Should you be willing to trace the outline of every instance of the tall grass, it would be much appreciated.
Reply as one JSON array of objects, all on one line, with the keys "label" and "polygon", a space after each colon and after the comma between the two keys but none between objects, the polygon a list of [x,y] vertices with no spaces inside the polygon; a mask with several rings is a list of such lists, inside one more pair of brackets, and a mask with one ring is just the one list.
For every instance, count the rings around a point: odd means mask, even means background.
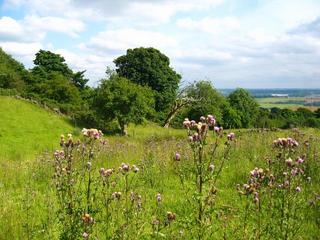
[{"label": "tall grass", "polygon": [[[0,136],[1,156],[0,192],[2,201],[0,201],[0,239],[58,239],[65,227],[58,218],[60,206],[57,200],[53,178],[54,174],[54,162],[53,153],[54,149],[59,148],[60,133],[77,132],[64,120],[27,104],[23,105],[19,102],[15,108],[13,103],[5,103],[1,97],[2,110],[6,104],[6,112],[12,112],[4,118],[0,118],[1,123],[9,124],[14,113],[22,113],[18,109],[18,105],[27,108],[20,117],[20,121],[14,120],[21,129],[2,127],[2,132],[6,132],[4,141]],[[92,186],[102,186],[99,171],[102,167],[106,169],[113,168],[117,170],[121,163],[138,166],[140,170],[137,175],[129,175],[135,178],[129,187],[141,196],[142,206],[147,211],[135,218],[130,218],[139,229],[132,229],[124,235],[116,235],[126,239],[190,239],[190,229],[186,228],[189,214],[192,210],[187,198],[186,192],[181,183],[177,163],[181,166],[192,163],[192,150],[187,139],[185,130],[164,129],[153,125],[144,126],[130,126],[128,137],[106,136],[106,143],[92,161],[92,175],[96,181]],[[319,235],[319,200],[315,194],[320,194],[319,159],[319,141],[320,131],[313,129],[304,129],[300,132],[285,130],[274,131],[240,130],[235,131],[236,141],[220,176],[217,181],[217,194],[215,198],[215,208],[212,217],[215,230],[209,239],[247,239],[242,233],[244,211],[246,204],[243,198],[239,198],[236,185],[247,182],[250,175],[250,171],[256,167],[266,167],[267,159],[274,157],[273,140],[282,137],[292,136],[297,138],[301,144],[308,140],[310,144],[308,155],[308,173],[312,179],[308,189],[303,188],[301,193],[305,196],[302,212],[303,220],[301,220],[298,233],[289,239],[317,239]],[[91,215],[96,219],[92,229],[85,228],[74,234],[73,239],[81,239],[85,230],[89,231],[91,239],[106,239],[106,221],[103,214],[94,211]],[[113,191],[120,191],[124,194],[124,175],[119,175],[121,179]],[[167,226],[167,212],[174,214],[176,218]],[[120,213],[129,206],[125,205],[118,209],[112,206],[114,213]],[[249,219],[248,226],[255,226],[254,218]],[[159,229],[154,228],[157,218],[161,223]],[[174,159],[177,152],[182,156],[179,162]],[[159,193],[161,197],[161,206],[156,202]],[[3,142],[17,142],[17,145],[7,145]],[[95,207],[102,208],[103,204],[99,201]],[[123,220],[119,215],[116,221],[120,224]],[[250,235],[254,239],[258,235]],[[207,140],[212,143],[212,138]],[[262,236],[261,239],[269,239]]]}]

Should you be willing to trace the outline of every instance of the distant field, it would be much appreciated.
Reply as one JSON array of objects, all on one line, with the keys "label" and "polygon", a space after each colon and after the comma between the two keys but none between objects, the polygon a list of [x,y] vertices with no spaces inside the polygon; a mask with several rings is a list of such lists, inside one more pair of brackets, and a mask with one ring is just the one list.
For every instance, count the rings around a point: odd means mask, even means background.
[{"label": "distant field", "polygon": [[304,105],[305,97],[290,97],[286,98],[276,97],[269,97],[265,98],[256,98],[257,102],[259,103],[261,107],[268,108],[278,107],[279,108],[286,108],[295,110],[296,109],[300,107],[308,108],[309,109],[313,111],[317,109],[319,107],[315,106],[306,106]]}]

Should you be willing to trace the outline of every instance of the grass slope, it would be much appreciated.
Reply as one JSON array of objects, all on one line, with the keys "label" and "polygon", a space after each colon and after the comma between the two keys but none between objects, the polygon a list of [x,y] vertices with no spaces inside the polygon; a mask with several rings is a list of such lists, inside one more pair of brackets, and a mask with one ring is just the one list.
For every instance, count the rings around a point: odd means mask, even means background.
[{"label": "grass slope", "polygon": [[59,138],[60,134],[66,132],[73,132],[73,127],[67,120],[57,115],[28,102],[8,97],[0,96],[0,156],[0,160],[14,160],[16,161],[34,158],[36,154],[44,151],[51,150],[55,147],[57,147],[56,139]]},{"label": "grass slope", "polygon": [[[0,239],[18,239],[21,235],[17,220],[23,218],[22,214],[26,213],[25,196],[28,191],[32,176],[35,174],[34,167],[36,156],[44,152],[51,152],[58,147],[58,140],[61,133],[74,132],[74,129],[68,120],[26,101],[15,99],[11,97],[0,96],[0,197],[2,200],[0,202]],[[42,188],[47,188],[47,182],[40,178],[38,182]]]}]

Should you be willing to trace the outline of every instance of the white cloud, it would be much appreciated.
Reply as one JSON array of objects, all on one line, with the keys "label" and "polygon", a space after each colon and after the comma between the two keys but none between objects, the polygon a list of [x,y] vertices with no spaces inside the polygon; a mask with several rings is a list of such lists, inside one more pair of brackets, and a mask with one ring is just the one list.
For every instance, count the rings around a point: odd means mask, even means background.
[{"label": "white cloud", "polygon": [[239,29],[240,25],[240,24],[239,20],[233,17],[217,18],[213,18],[208,17],[198,20],[194,20],[190,18],[186,18],[180,19],[177,21],[177,25],[182,28],[193,30],[198,30],[214,34],[228,31],[236,29]]},{"label": "white cloud", "polygon": [[42,48],[42,44],[38,43],[25,43],[7,42],[0,42],[0,46],[7,52],[16,56],[23,56],[23,57],[32,55]]},{"label": "white cloud", "polygon": [[67,35],[69,35],[73,37],[77,37],[80,32],[84,31],[85,27],[84,23],[81,21],[76,19],[72,19],[55,17],[41,17],[34,15],[29,15],[25,17],[24,21],[23,21],[25,26],[27,26],[35,31],[54,32],[63,33]]},{"label": "white cloud", "polygon": [[22,36],[23,34],[23,29],[17,21],[9,17],[2,17],[0,20],[0,38],[15,39],[16,39]]},{"label": "white cloud", "polygon": [[31,26],[25,25],[23,21],[18,21],[10,17],[4,17],[0,18],[0,41],[4,41],[23,42],[29,42],[38,41],[44,38],[45,34],[45,33],[42,32],[37,30],[32,29]]},{"label": "white cloud", "polygon": [[110,30],[98,33],[96,36],[92,37],[86,47],[88,47],[105,50],[125,50],[129,48],[142,47],[140,46],[147,47],[154,47],[164,49],[178,46],[178,41],[174,38],[158,32],[139,30],[129,28],[129,29]]},{"label": "white cloud", "polygon": [[65,58],[66,62],[73,71],[82,71],[86,69],[85,76],[90,79],[90,85],[96,85],[97,81],[105,77],[105,72],[108,66],[112,66],[113,57],[108,56],[100,56],[94,53],[91,53],[87,51],[83,52],[76,52],[64,49],[49,49],[52,51],[61,55]]},{"label": "white cloud", "polygon": [[[256,7],[241,6],[242,12],[236,12],[238,1],[231,1],[235,8],[230,8],[230,1],[222,0],[151,0],[92,0],[89,5],[87,0],[5,0],[4,9],[21,10],[25,15],[21,20],[8,17],[0,17],[0,45],[19,59],[33,59],[36,52],[42,46],[50,50],[62,54],[70,66],[75,70],[87,70],[86,75],[94,81],[103,77],[107,66],[112,65],[113,59],[125,53],[128,48],[155,46],[170,58],[173,67],[183,74],[184,80],[196,80],[206,77],[214,79],[218,87],[239,86],[248,87],[271,86],[284,86],[290,82],[290,86],[304,86],[303,80],[315,84],[315,79],[320,79],[319,65],[320,59],[320,42],[316,18],[320,16],[320,4],[318,0],[267,0],[259,2]],[[48,32],[63,34],[65,38],[72,37],[73,47],[61,41],[57,50],[57,39],[47,39]],[[92,32],[99,32],[91,35]]]},{"label": "white cloud", "polygon": [[109,0],[92,0],[89,5],[87,0],[63,0],[59,1],[45,0],[7,0],[5,3],[6,8],[14,8],[23,7],[28,9],[28,12],[42,16],[42,15],[61,16],[71,18],[76,18],[88,21],[97,20],[114,20],[117,24],[120,21],[126,24],[130,21],[130,24],[147,25],[155,25],[168,22],[172,16],[179,12],[198,11],[200,10],[214,8],[220,4],[225,0],[201,0],[197,1],[191,0],[155,0],[151,1],[143,0],[123,0],[119,1]]}]

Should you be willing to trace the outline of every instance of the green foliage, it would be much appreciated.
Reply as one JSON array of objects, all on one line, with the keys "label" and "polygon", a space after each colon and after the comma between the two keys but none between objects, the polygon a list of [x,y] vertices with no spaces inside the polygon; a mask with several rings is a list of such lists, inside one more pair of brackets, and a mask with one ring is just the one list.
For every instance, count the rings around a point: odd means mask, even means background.
[{"label": "green foliage", "polygon": [[314,113],[317,118],[320,118],[320,108],[318,108]]},{"label": "green foliage", "polygon": [[86,79],[84,75],[84,73],[87,71],[79,71],[81,72],[77,72],[73,74],[73,76],[72,81],[75,86],[80,90],[84,90],[88,81],[90,80],[88,79]]},{"label": "green foliage", "polygon": [[80,94],[77,88],[65,77],[61,74],[57,72],[52,72],[48,74],[46,81],[41,82],[33,86],[33,90],[32,93],[37,94],[33,96],[42,100],[42,101],[56,103],[64,105],[68,104],[73,106],[79,105],[80,101],[81,101]]},{"label": "green foliage", "polygon": [[152,48],[141,48],[128,49],[126,55],[121,56],[114,60],[117,68],[116,70],[120,77],[124,77],[137,84],[144,86],[148,86],[155,91],[155,110],[158,112],[165,112],[170,108],[176,97],[176,94],[181,77],[181,76],[174,71],[170,66],[170,62],[169,58],[156,49]]},{"label": "green foliage", "polygon": [[258,105],[254,99],[250,94],[249,92],[243,89],[237,89],[228,96],[228,100],[229,102],[231,107],[236,110],[237,114],[240,116],[241,120],[241,127],[245,128],[252,127],[256,119],[259,110]]},{"label": "green foliage", "polygon": [[126,127],[129,123],[133,123],[138,124],[142,123],[146,117],[152,113],[153,108],[154,104],[153,93],[148,87],[141,86],[132,82],[125,78],[114,75],[110,79],[102,80],[100,85],[96,91],[96,95],[94,101],[94,107],[96,110],[98,115],[105,121],[110,121],[116,118],[121,128],[122,133],[125,133]]},{"label": "green foliage", "polygon": [[200,119],[201,116],[204,116],[209,113],[213,114],[219,123],[222,123],[223,113],[223,109],[226,104],[226,100],[212,85],[209,81],[199,81],[189,86],[186,90],[186,95],[198,101],[191,105],[185,113],[185,117],[190,117],[190,119]]},{"label": "green foliage", "polygon": [[28,72],[27,72],[22,64],[18,62],[9,55],[7,54],[0,48],[0,88],[4,88],[15,89],[22,92],[25,86],[25,79],[27,78]]},{"label": "green foliage", "polygon": [[36,52],[36,57],[34,61],[35,66],[32,71],[33,73],[41,76],[42,77],[47,74],[51,72],[58,72],[64,76],[68,78],[71,78],[73,74],[72,71],[65,62],[64,58],[58,54],[53,53],[49,51],[41,50],[37,53]]},{"label": "green foliage", "polygon": [[223,124],[224,128],[241,128],[241,119],[239,115],[236,110],[231,107],[228,105],[226,105],[223,111]]},{"label": "green foliage", "polygon": [[89,81],[84,76],[85,71],[82,71],[74,73],[65,62],[64,58],[58,54],[53,53],[49,51],[41,50],[36,55],[34,62],[35,66],[31,71],[31,76],[29,80],[25,95],[26,97],[30,97],[42,102],[55,108],[59,108],[63,112],[77,117],[84,116],[83,112],[88,108],[87,99],[91,94],[91,89],[85,85]]}]

